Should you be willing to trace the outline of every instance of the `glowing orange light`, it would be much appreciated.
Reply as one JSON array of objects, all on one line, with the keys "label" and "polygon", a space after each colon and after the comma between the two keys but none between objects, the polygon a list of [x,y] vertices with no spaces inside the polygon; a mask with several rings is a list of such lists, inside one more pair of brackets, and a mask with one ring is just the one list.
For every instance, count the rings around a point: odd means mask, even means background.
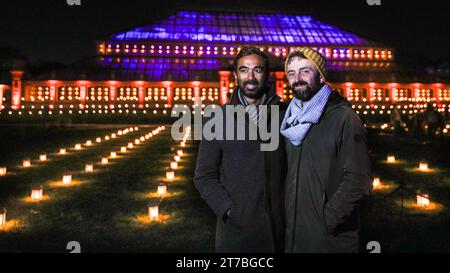
[{"label": "glowing orange light", "polygon": [[173,171],[167,171],[166,174],[166,179],[170,181],[174,180],[175,176],[175,172]]},{"label": "glowing orange light", "polygon": [[158,195],[162,196],[166,194],[167,192],[167,185],[162,184],[158,186],[157,191]]},{"label": "glowing orange light", "polygon": [[425,171],[424,172],[429,170],[428,164],[424,162],[420,162],[419,166],[419,170],[421,171]]},{"label": "glowing orange light", "polygon": [[389,163],[393,163],[397,160],[396,159],[394,155],[388,155],[387,158],[387,162]]},{"label": "glowing orange light", "polygon": [[23,161],[23,167],[26,168],[31,167],[31,160],[30,159],[26,159],[24,160]]},{"label": "glowing orange light", "polygon": [[0,228],[4,228],[6,225],[6,213],[7,211],[4,207],[1,211],[0,209]]},{"label": "glowing orange light", "polygon": [[93,164],[86,164],[85,167],[85,171],[88,172],[93,172],[94,171],[94,167]]},{"label": "glowing orange light", "polygon": [[381,183],[380,178],[374,178],[373,183],[373,188],[376,189],[380,188],[381,187]]},{"label": "glowing orange light", "polygon": [[43,188],[41,187],[33,189],[32,188],[31,195],[31,200],[34,201],[38,201],[42,200],[43,194]]},{"label": "glowing orange light", "polygon": [[171,162],[170,164],[170,168],[174,170],[176,170],[178,167],[178,162]]},{"label": "glowing orange light", "polygon": [[149,218],[150,221],[157,220],[159,219],[159,207],[157,206],[149,206],[148,210]]},{"label": "glowing orange light", "polygon": [[7,167],[3,166],[1,166],[0,169],[0,176],[5,176],[7,173]]},{"label": "glowing orange light", "polygon": [[417,205],[421,206],[422,207],[429,207],[430,203],[429,196],[428,194],[417,194],[416,199],[417,197]]},{"label": "glowing orange light", "polygon": [[72,177],[71,173],[65,173],[63,176],[63,181],[62,179],[63,184],[67,185],[71,183],[72,181]]}]

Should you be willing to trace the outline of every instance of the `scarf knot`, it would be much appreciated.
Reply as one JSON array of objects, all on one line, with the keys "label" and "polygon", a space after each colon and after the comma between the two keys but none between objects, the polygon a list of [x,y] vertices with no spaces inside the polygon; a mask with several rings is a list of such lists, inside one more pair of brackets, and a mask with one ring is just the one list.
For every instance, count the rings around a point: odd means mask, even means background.
[{"label": "scarf knot", "polygon": [[329,96],[333,91],[329,85],[325,84],[323,86],[306,105],[302,106],[302,101],[296,98],[291,101],[287,110],[281,126],[280,131],[291,143],[297,146],[301,144],[314,123],[316,125],[319,121],[325,108]]}]

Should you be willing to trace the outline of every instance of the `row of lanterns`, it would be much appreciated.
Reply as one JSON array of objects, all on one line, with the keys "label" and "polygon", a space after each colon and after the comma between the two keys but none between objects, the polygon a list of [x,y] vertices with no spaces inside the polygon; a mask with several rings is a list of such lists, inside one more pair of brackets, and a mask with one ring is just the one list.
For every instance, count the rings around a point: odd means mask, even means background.
[{"label": "row of lanterns", "polygon": [[[105,136],[103,137],[105,138],[97,137],[95,141],[95,142],[100,144],[103,140],[108,141],[117,138],[118,136],[122,136],[132,132],[134,131],[138,131],[138,127],[130,127],[128,128],[123,130],[119,130],[115,133],[109,134]],[[25,168],[30,168],[32,165],[31,159],[27,158],[22,161],[22,167]],[[40,154],[38,158],[39,162],[44,162],[48,161],[48,157],[47,154]],[[4,176],[7,175],[7,166],[0,166],[0,176]],[[83,145],[79,143],[78,143],[74,145],[74,150],[78,151],[83,149]],[[66,155],[67,153],[67,148],[60,148],[58,152],[59,155]],[[83,144],[87,147],[93,146],[94,142],[92,140],[88,140]]]},{"label": "row of lanterns", "polygon": [[[44,199],[44,191],[42,186],[36,186],[32,188],[31,193],[30,200],[33,202],[38,202]],[[138,145],[156,135],[161,131],[165,129],[165,126],[161,126],[156,129],[142,137],[135,139],[134,144]],[[73,180],[72,174],[69,171],[63,174],[62,181],[61,179],[60,183],[65,186],[71,185]],[[130,132],[137,131],[140,129],[137,127],[131,127],[124,130],[119,130],[116,135],[115,133],[110,136],[105,136],[109,138],[116,138],[117,135],[121,136],[129,133]],[[7,222],[6,215],[7,211],[6,208],[0,209],[0,229],[5,229]],[[94,164],[90,163],[85,165],[85,173],[92,173],[94,170]],[[108,164],[108,157],[102,157],[101,162],[102,166]],[[117,152],[111,152],[110,155],[111,158],[117,158]],[[131,148],[134,146],[132,142],[128,143],[128,147]],[[121,152],[126,152],[126,150],[121,149]]]},{"label": "row of lanterns", "polygon": [[[184,154],[183,149],[178,149],[174,157],[174,161],[170,162],[169,170],[166,173],[166,180],[170,182],[174,181],[175,177],[175,172],[178,168],[178,165],[181,159]],[[159,204],[152,204],[148,206],[148,221],[160,221],[159,210]],[[161,183],[157,189],[157,195],[162,199],[168,192],[167,188],[167,184]],[[189,125],[186,129],[186,132],[179,146],[182,148],[186,147],[186,141],[189,139],[191,127]]]},{"label": "row of lanterns", "polygon": [[[420,207],[429,208],[430,206],[430,197],[428,193],[424,193],[420,191],[418,191],[416,195],[416,204]],[[416,170],[420,172],[430,172],[431,170],[429,167],[427,162],[420,162],[418,167]],[[375,177],[373,181],[373,188],[374,190],[378,190],[382,189],[384,185],[382,183],[379,177]],[[389,164],[394,164],[400,162],[396,159],[395,155],[389,154],[387,157],[386,162]]]}]

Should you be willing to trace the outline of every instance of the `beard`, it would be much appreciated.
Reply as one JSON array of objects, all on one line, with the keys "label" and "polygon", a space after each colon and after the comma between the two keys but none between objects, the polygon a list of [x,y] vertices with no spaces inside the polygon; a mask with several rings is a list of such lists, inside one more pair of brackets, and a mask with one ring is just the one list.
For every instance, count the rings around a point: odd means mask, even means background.
[{"label": "beard", "polygon": [[243,93],[243,95],[249,98],[256,99],[261,97],[265,91],[264,85],[260,85],[260,83],[256,80],[249,80],[247,81],[239,82],[239,84],[238,84],[240,89]]},{"label": "beard", "polygon": [[321,86],[318,84],[311,85],[305,81],[297,81],[299,82],[295,82],[292,86],[292,89],[294,96],[298,99],[302,101],[308,101],[320,90]]}]

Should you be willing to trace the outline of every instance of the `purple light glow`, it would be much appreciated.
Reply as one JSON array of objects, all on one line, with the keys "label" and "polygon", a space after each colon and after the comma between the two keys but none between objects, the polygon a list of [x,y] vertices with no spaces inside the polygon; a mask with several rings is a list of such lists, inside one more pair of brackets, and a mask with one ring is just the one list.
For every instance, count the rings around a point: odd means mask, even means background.
[{"label": "purple light glow", "polygon": [[199,12],[191,11],[180,11],[175,15],[146,27],[139,27],[132,30],[112,35],[112,40],[128,41],[157,40],[184,42],[243,43],[247,44],[264,43],[290,45],[301,44],[315,45],[319,44],[342,45],[369,45],[368,41],[353,34],[341,30],[335,27],[316,20],[309,16],[280,15],[268,14],[264,15],[236,13]]}]

